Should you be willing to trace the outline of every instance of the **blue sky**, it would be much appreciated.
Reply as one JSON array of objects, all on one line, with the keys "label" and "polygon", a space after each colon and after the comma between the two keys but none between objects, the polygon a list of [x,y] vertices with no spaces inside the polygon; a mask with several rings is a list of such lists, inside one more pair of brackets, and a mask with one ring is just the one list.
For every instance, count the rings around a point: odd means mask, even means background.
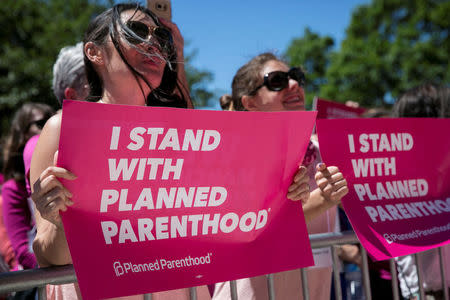
[{"label": "blue sky", "polygon": [[[284,52],[292,39],[302,35],[306,27],[310,27],[312,31],[333,37],[338,47],[345,35],[345,28],[350,24],[352,10],[359,5],[370,3],[370,0],[322,0],[318,1],[290,0],[227,0],[223,1],[211,0],[172,0],[172,20],[178,25],[187,45],[185,52],[189,53],[195,48],[198,54],[191,63],[197,68],[211,71],[214,75],[214,80],[208,87],[220,95],[231,92],[231,81],[238,68],[254,56],[264,51],[274,51],[279,54]],[[215,108],[219,108],[217,100]]]}]

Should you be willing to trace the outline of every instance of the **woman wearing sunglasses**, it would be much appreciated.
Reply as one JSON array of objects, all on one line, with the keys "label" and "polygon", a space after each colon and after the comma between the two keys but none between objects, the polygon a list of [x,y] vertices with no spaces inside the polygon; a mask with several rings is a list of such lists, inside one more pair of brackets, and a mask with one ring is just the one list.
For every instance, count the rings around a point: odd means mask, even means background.
[{"label": "woman wearing sunglasses", "polygon": [[[301,68],[289,68],[286,64],[271,53],[264,53],[255,57],[239,69],[233,79],[232,86],[232,95],[221,96],[229,98],[220,101],[231,101],[234,110],[243,111],[305,111],[305,98],[304,93],[305,75]],[[327,167],[322,163],[317,143],[311,140],[302,164],[310,178],[309,186],[313,189],[308,200],[303,206],[309,234],[328,232],[333,232],[335,226],[336,206],[342,197],[348,193],[347,183],[339,169],[333,166]],[[275,288],[276,299],[302,299],[302,287],[299,269],[275,274],[274,278]],[[307,268],[310,299],[330,299],[331,273],[331,267]],[[239,295],[247,299],[268,299],[267,290],[267,279],[263,276],[240,280],[237,285]],[[215,299],[229,299],[229,286],[224,283],[217,283],[215,289]],[[331,258],[329,254],[325,254],[325,261]],[[315,255],[316,264],[320,263],[317,256]]]},{"label": "woman wearing sunglasses", "polygon": [[16,111],[12,120],[9,133],[6,138],[3,153],[3,172],[6,182],[3,184],[1,196],[3,199],[2,207],[3,213],[3,221],[4,223],[16,257],[19,263],[23,269],[31,269],[36,267],[36,259],[31,248],[31,243],[34,237],[35,229],[32,204],[28,195],[25,182],[25,170],[23,158],[23,154],[26,143],[33,136],[40,133],[44,124],[55,112],[50,106],[42,103],[26,103]]},{"label": "woman wearing sunglasses", "polygon": [[[160,20],[147,9],[136,4],[117,4],[92,20],[87,29],[83,42],[86,73],[90,89],[88,100],[109,104],[143,105],[192,108],[183,67],[183,47],[183,39],[176,25],[164,20]],[[72,180],[77,177],[68,170],[55,166],[61,121],[61,113],[48,121],[42,132],[33,154],[30,174],[32,185],[32,198],[36,205],[37,234],[33,246],[40,267],[71,264],[72,262],[60,216],[58,211],[65,211],[72,205],[71,194],[57,178]],[[47,295],[49,299],[82,299],[76,284],[47,286]],[[153,294],[153,299],[189,299],[188,289]],[[200,300],[203,294],[209,296],[207,288],[197,290]],[[143,299],[142,294],[126,298]]]}]

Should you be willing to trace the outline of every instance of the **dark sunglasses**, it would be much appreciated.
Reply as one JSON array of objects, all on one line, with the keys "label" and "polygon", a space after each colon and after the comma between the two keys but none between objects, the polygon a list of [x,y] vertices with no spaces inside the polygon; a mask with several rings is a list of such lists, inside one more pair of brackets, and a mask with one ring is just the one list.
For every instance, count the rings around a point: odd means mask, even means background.
[{"label": "dark sunglasses", "polygon": [[138,21],[129,21],[126,23],[126,27],[133,32],[136,36],[140,38],[138,39],[129,34],[125,34],[126,40],[132,44],[138,44],[142,43],[142,40],[149,40],[152,36],[156,38],[159,43],[163,46],[167,43],[171,44],[173,42],[171,34],[169,30],[159,26],[150,26],[142,22]]},{"label": "dark sunglasses", "polygon": [[29,128],[34,125],[36,125],[37,128],[41,130],[42,130],[44,126],[48,119],[49,118],[43,118],[41,119],[35,120],[29,123],[28,128]]},{"label": "dark sunglasses", "polygon": [[286,88],[289,84],[289,78],[290,78],[298,82],[299,86],[305,86],[305,74],[301,69],[297,67],[293,67],[287,72],[279,71],[275,71],[268,73],[264,75],[264,82],[250,93],[250,95],[254,95],[258,90],[264,86],[266,86],[269,90],[274,91],[280,91]]}]

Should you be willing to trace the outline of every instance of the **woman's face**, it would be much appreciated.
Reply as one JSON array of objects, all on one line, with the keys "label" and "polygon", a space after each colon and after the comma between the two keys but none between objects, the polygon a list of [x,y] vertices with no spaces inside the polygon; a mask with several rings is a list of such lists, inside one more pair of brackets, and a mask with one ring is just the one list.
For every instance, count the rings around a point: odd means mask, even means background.
[{"label": "woman's face", "polygon": [[[245,108],[249,110],[258,111],[304,111],[304,106],[305,98],[303,89],[296,80],[289,78],[288,86],[282,90],[278,91],[270,91],[265,85],[258,90],[255,96],[250,97],[249,100],[252,104]],[[280,61],[271,60],[265,64],[260,74],[261,81],[265,74],[275,71],[289,72],[289,67]]]},{"label": "woman's face", "polygon": [[[147,45],[146,43],[137,44],[138,50],[129,45],[125,39],[124,34],[119,26],[116,27],[119,32],[119,41],[120,48],[124,57],[130,66],[131,66],[146,79],[153,89],[160,85],[164,70],[165,63],[157,47]],[[118,79],[122,81],[126,78],[130,78],[130,80],[135,80],[133,75],[125,64],[117,51],[111,41],[110,41],[107,48],[108,58],[107,69],[109,74],[116,74]],[[130,21],[140,22],[150,27],[154,27],[156,26],[151,17],[140,11],[129,10],[122,12],[121,17],[122,22],[125,24]],[[146,85],[140,78],[141,86],[146,87]],[[152,36],[150,41],[158,42]]]},{"label": "woman's face", "polygon": [[40,134],[42,129],[44,125],[47,120],[44,115],[43,112],[37,109],[33,109],[31,116],[31,119],[29,123],[29,127],[27,135],[27,139],[28,139],[35,135]]}]

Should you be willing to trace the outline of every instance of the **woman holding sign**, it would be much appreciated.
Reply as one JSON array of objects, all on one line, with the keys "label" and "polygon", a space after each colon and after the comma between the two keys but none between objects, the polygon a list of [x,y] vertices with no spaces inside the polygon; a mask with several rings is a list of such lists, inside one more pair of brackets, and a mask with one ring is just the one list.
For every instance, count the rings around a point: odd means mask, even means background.
[{"label": "woman holding sign", "polygon": [[[176,25],[158,18],[147,9],[136,4],[118,4],[99,15],[90,23],[84,37],[84,57],[87,76],[91,91],[87,99],[110,104],[146,105],[193,108],[189,97],[183,65],[177,63],[183,60],[183,39]],[[31,179],[33,192],[32,197],[36,205],[37,235],[33,245],[40,266],[62,265],[71,264],[72,261],[59,214],[60,210],[65,211],[74,203],[70,200],[71,194],[58,180],[58,178],[72,180],[77,177],[68,170],[56,167],[54,163],[58,147],[61,121],[61,113],[50,120],[44,127],[34,153],[31,168]],[[71,284],[59,286],[50,286],[47,291],[50,298],[76,299],[81,297],[78,288]],[[187,299],[189,290],[178,290],[165,293],[156,293],[154,299],[162,299],[167,296]],[[203,294],[210,296],[205,288]],[[203,295],[200,289],[198,295]]]},{"label": "woman holding sign", "polygon": [[[183,65],[177,63],[183,60],[183,40],[177,27],[172,23],[159,19],[147,9],[133,4],[118,4],[96,17],[90,24],[85,34],[84,43],[85,66],[90,89],[89,99],[108,104],[116,104],[161,106],[187,108],[193,108],[189,97]],[[63,186],[58,179],[73,180],[77,177],[67,169],[56,167],[56,159],[61,127],[61,114],[48,121],[42,132],[34,153],[31,167],[32,197],[36,205],[37,235],[33,245],[39,265],[43,266],[71,264],[72,260],[59,213],[66,210],[73,204],[71,192]],[[294,200],[306,200],[309,196],[308,178],[305,171],[300,170],[295,177],[294,182],[289,191],[290,197]],[[59,296],[73,298],[79,297],[79,290],[71,286],[65,291],[60,288],[51,288],[51,297]],[[153,299],[161,299],[166,296],[178,299],[187,299],[188,290],[177,290],[164,293],[155,293]],[[198,290],[199,298],[210,298],[207,288]]]},{"label": "woman holding sign", "polygon": [[[222,96],[221,102],[231,103],[234,110],[243,111],[304,111],[304,93],[305,75],[301,68],[289,68],[288,65],[269,52],[255,57],[239,69],[232,82],[232,95]],[[334,231],[336,211],[336,206],[344,195],[348,193],[347,183],[339,169],[333,166],[327,167],[322,163],[317,143],[312,140],[308,147],[301,170],[307,170],[309,177],[313,178],[308,185],[315,188],[311,193],[308,201],[303,205],[303,209],[308,228],[310,234]],[[325,261],[332,261],[328,252],[315,255],[316,268],[308,268],[308,278],[310,299],[330,299],[331,265]],[[274,274],[276,299],[298,299],[302,296],[300,272],[296,270]],[[267,299],[267,293],[266,280],[265,276],[261,276],[238,281],[238,293],[246,298],[259,299]],[[215,299],[229,299],[229,287],[223,283],[217,283],[215,291]]]}]

